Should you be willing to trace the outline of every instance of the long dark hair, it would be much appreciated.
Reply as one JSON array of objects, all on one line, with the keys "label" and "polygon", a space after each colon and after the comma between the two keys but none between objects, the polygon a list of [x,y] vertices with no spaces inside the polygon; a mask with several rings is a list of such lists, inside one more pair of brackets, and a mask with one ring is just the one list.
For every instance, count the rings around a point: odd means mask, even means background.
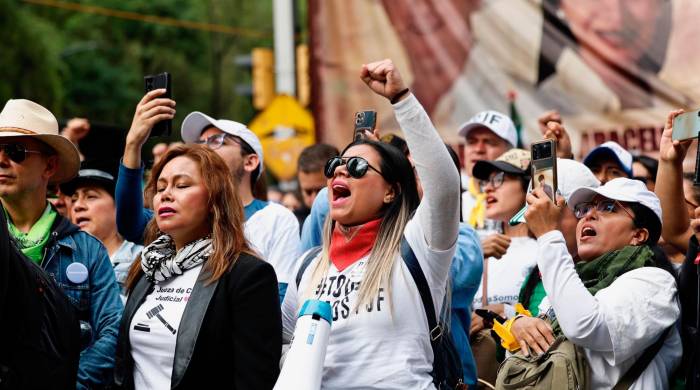
[{"label": "long dark hair", "polygon": [[[395,198],[382,208],[382,217],[377,238],[372,248],[365,273],[358,294],[357,308],[371,301],[382,286],[386,286],[387,296],[391,302],[390,276],[394,261],[399,250],[402,236],[406,225],[413,215],[420,202],[415,175],[408,159],[403,152],[390,144],[366,140],[359,140],[350,144],[342,151],[341,156],[351,147],[361,145],[367,145],[376,151],[381,157],[380,168],[385,181],[395,188]],[[330,264],[329,251],[332,233],[336,223],[328,216],[324,227],[322,257],[313,270],[311,281],[305,295],[311,295],[313,287],[317,285],[328,270]]]}]

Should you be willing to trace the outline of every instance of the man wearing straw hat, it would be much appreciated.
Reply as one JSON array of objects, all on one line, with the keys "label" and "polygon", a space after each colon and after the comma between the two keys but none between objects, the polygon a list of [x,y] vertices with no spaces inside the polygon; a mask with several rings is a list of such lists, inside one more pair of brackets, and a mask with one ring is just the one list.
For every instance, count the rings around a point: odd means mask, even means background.
[{"label": "man wearing straw hat", "polygon": [[97,239],[84,232],[61,216],[51,207],[46,198],[48,185],[61,183],[71,179],[77,174],[80,162],[77,149],[69,140],[59,135],[58,122],[51,112],[36,103],[22,99],[10,99],[0,113],[0,201],[5,209],[9,231],[20,251],[29,259],[40,266],[56,281],[75,308],[81,323],[81,336],[86,346],[81,355],[78,373],[77,389],[101,387],[109,383],[113,366],[118,326],[123,308],[119,295],[119,289],[105,248]]}]

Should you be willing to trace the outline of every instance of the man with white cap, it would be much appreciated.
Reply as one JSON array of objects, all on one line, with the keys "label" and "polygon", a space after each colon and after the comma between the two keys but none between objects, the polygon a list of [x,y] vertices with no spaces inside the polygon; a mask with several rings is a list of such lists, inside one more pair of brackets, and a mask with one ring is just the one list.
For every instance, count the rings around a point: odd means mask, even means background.
[{"label": "man with white cap", "polygon": [[[226,162],[238,185],[238,189],[245,215],[245,235],[259,254],[275,268],[279,284],[280,302],[284,296],[288,282],[293,276],[300,250],[299,225],[293,213],[281,205],[256,199],[253,195],[253,189],[263,173],[263,149],[258,137],[243,124],[225,119],[214,119],[200,112],[192,112],[182,121],[181,134],[185,143],[201,143],[214,150]],[[140,154],[154,124],[163,119],[172,119],[175,112],[173,99],[157,98],[165,91],[161,89],[148,92],[139,103],[128,135],[115,191],[117,206],[117,225],[120,233],[129,241],[141,242],[146,223],[151,219],[154,211],[143,208],[143,199],[141,194],[143,170]]]},{"label": "man with white cap", "polygon": [[[485,160],[490,161],[495,160],[505,152],[517,145],[517,132],[511,119],[506,115],[496,111],[489,110],[480,112],[461,125],[458,132],[460,136],[465,137],[466,141],[464,152],[464,171],[467,175],[471,175],[474,164],[479,160]],[[485,196],[480,190],[478,181],[468,176],[463,176],[463,186],[466,186],[466,190],[462,195],[462,219],[477,229],[484,229]]]},{"label": "man with white cap", "polygon": [[43,268],[58,284],[76,309],[88,346],[81,354],[78,376],[77,388],[93,388],[108,385],[113,366],[118,326],[123,308],[117,283],[105,247],[95,238],[84,232],[56,212],[46,200],[48,184],[58,184],[69,180],[77,174],[80,162],[77,149],[69,140],[59,135],[57,119],[47,109],[29,100],[17,99],[8,101],[0,114],[0,200],[5,208],[9,230],[19,248],[27,258]]},{"label": "man with white cap", "polygon": [[632,178],[633,155],[616,142],[612,141],[608,141],[593,149],[587,154],[583,161],[584,165],[590,168],[599,181],[603,184],[615,178],[622,177]]},{"label": "man with white cap", "polygon": [[[540,187],[527,196],[528,209],[525,215],[531,232],[537,237],[538,247],[537,257],[549,307],[542,310],[555,335],[561,334],[576,345],[582,348],[590,367],[590,388],[611,388],[619,384],[631,389],[668,389],[670,375],[680,363],[682,352],[680,337],[676,325],[680,315],[675,278],[668,271],[658,268],[658,262],[651,247],[657,243],[661,232],[662,218],[659,200],[642,182],[626,178],[616,178],[597,188],[583,187],[574,190],[569,199],[568,206],[579,220],[576,229],[578,257],[582,260],[575,264],[560,230],[559,221],[565,201],[559,196],[555,205]],[[552,337],[528,338],[522,346],[524,352],[545,350],[553,341]]]}]

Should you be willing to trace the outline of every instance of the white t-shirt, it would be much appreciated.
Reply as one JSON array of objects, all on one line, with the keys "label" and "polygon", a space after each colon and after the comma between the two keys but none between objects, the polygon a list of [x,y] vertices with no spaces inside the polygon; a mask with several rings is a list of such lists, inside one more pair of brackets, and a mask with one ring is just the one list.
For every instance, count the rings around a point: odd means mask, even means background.
[{"label": "white t-shirt", "polygon": [[675,280],[667,271],[654,267],[644,267],[630,271],[622,275],[606,288],[602,289],[592,296],[584,286],[576,273],[574,265],[561,232],[553,231],[541,236],[538,240],[538,262],[547,296],[539,306],[542,313],[551,313],[551,307],[565,335],[574,343],[584,348],[591,370],[591,389],[608,389],[615,385],[640,356],[646,348],[653,344],[667,327],[673,326],[660,351],[632,386],[631,390],[668,389],[669,376],[680,362],[682,354],[681,340],[676,324],[680,317],[680,311]]},{"label": "white t-shirt", "polygon": [[[487,292],[488,304],[506,304],[506,314],[509,318],[514,312],[513,305],[518,302],[520,290],[527,276],[537,263],[536,253],[538,248],[537,241],[529,237],[513,237],[506,253],[499,259],[492,257],[488,258]],[[483,285],[483,277],[471,306],[475,309],[482,307]]]},{"label": "white t-shirt", "polygon": [[[319,285],[309,290],[319,299],[329,302],[332,308],[333,318],[330,337],[324,364],[322,384],[322,389],[434,389],[431,377],[433,354],[429,339],[427,320],[419,293],[411,275],[403,260],[399,257],[395,260],[391,281],[391,299],[387,291],[382,289],[369,306],[361,309],[358,315],[353,312],[367,260],[367,256],[340,272],[332,263],[328,274]],[[438,312],[441,308],[454,247],[444,251],[437,251],[428,247],[419,223],[414,219],[408,223],[404,234],[415,254],[430,287],[435,307]],[[298,312],[315,266],[319,256],[308,267],[301,281],[298,292],[294,281],[290,284],[282,306],[283,330],[284,339],[287,344],[293,335]]]},{"label": "white t-shirt", "polygon": [[149,294],[135,313],[129,328],[129,333],[132,357],[134,361],[133,377],[135,389],[170,389],[173,364],[177,338],[177,331],[184,311],[194,286],[200,273],[202,264],[186,271],[182,274],[159,284],[155,286],[154,291]]},{"label": "white t-shirt", "polygon": [[249,242],[262,258],[273,266],[279,283],[287,283],[295,277],[294,272],[298,267],[297,263],[300,253],[300,237],[298,221],[292,212],[279,204],[268,202],[266,206],[252,215],[245,223],[245,235]]}]

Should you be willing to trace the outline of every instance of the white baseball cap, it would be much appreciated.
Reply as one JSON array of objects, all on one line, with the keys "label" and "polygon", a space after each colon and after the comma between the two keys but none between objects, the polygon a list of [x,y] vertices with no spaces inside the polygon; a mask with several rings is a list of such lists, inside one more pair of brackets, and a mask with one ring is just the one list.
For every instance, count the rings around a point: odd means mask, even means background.
[{"label": "white baseball cap", "polygon": [[223,132],[240,138],[252,148],[258,157],[260,169],[258,172],[258,179],[262,173],[264,168],[263,161],[263,149],[259,138],[249,129],[243,124],[234,121],[223,119],[216,120],[200,112],[196,111],[187,115],[182,123],[181,130],[181,135],[185,143],[193,143],[198,141],[204,129],[210,126],[215,127]]},{"label": "white baseball cap", "polygon": [[600,195],[606,198],[624,202],[637,203],[645,207],[654,213],[658,217],[659,227],[662,223],[662,211],[659,200],[655,193],[648,190],[646,186],[642,181],[626,178],[616,178],[597,188],[583,187],[574,190],[569,199],[568,205],[572,209],[580,203],[589,201],[597,195]]},{"label": "white baseball cap", "polygon": [[460,126],[458,133],[461,137],[466,137],[471,130],[481,127],[486,127],[498,136],[509,143],[513,147],[517,145],[517,131],[510,117],[502,113],[491,110],[487,110],[478,113],[471,118],[466,122]]},{"label": "white baseball cap", "polygon": [[586,166],[590,166],[594,159],[602,155],[606,155],[611,157],[617,161],[618,165],[626,172],[629,177],[632,177],[632,171],[633,157],[631,153],[626,150],[620,145],[613,141],[608,141],[591,150],[584,159],[583,162]]},{"label": "white baseball cap", "polygon": [[[600,186],[599,181],[587,166],[577,161],[570,159],[557,158],[557,187],[558,193],[568,201],[575,189],[583,187],[592,188],[596,188]],[[524,214],[527,209],[527,204],[510,220],[512,225],[526,222]],[[530,181],[529,188],[532,188],[532,181]]]}]

